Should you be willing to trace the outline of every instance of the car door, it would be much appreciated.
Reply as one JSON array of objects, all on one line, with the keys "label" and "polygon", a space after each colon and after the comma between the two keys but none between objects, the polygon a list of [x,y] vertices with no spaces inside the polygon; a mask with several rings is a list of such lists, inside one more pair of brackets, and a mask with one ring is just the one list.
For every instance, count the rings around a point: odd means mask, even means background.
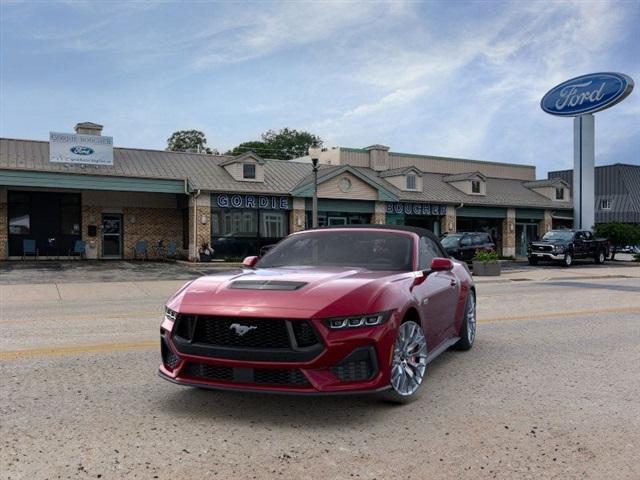
[{"label": "car door", "polygon": [[472,244],[472,237],[469,235],[464,235],[460,240],[460,255],[459,259],[467,262],[471,261],[473,257],[475,252],[474,248]]},{"label": "car door", "polygon": [[421,235],[419,243],[419,267],[427,276],[425,281],[415,287],[414,292],[417,298],[424,327],[427,337],[428,349],[433,349],[449,336],[453,328],[455,312],[459,293],[460,286],[456,276],[452,271],[429,272],[432,259],[436,257],[442,257],[447,256],[433,240]]},{"label": "car door", "polygon": [[586,254],[585,249],[587,248],[583,232],[576,232],[574,239],[574,258],[583,258]]}]

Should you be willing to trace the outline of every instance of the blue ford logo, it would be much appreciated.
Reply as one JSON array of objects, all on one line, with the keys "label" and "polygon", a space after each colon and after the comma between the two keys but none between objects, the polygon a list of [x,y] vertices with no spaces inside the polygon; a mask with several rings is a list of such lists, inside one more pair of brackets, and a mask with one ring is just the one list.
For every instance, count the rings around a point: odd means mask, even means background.
[{"label": "blue ford logo", "polygon": [[631,93],[635,82],[625,74],[605,72],[585,75],[571,79],[560,84],[548,91],[541,100],[541,108],[549,114],[561,116],[576,116],[591,113],[611,107],[625,98]]},{"label": "blue ford logo", "polygon": [[70,148],[70,150],[73,154],[80,155],[90,155],[96,152],[93,148],[85,146],[74,146]]}]

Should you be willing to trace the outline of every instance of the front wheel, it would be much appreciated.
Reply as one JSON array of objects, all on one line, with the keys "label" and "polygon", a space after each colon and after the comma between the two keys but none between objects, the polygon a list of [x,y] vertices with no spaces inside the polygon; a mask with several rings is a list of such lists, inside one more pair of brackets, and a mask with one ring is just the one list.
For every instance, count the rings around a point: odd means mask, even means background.
[{"label": "front wheel", "polygon": [[474,291],[470,290],[467,299],[463,316],[463,320],[460,332],[460,339],[454,346],[455,349],[460,350],[467,350],[471,349],[475,340],[477,319],[476,314],[476,299]]},{"label": "front wheel", "polygon": [[530,265],[534,266],[538,264],[538,258],[534,257],[528,257],[528,261]]},{"label": "front wheel", "polygon": [[387,399],[395,403],[407,403],[415,399],[424,379],[427,361],[427,349],[426,338],[420,325],[413,321],[406,321],[399,326],[396,338],[391,366],[391,388],[385,395]]},{"label": "front wheel", "polygon": [[573,259],[571,253],[566,253],[563,260],[562,261],[562,265],[566,267],[570,267],[572,265]]},{"label": "front wheel", "polygon": [[606,260],[606,256],[604,251],[600,251],[596,254],[595,259],[595,263],[598,264],[604,264],[605,260]]}]

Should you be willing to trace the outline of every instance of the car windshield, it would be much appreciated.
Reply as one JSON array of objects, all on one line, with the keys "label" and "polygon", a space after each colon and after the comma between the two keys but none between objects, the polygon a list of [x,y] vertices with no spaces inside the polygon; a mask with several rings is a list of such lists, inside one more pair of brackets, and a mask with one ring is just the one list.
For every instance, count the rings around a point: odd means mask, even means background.
[{"label": "car windshield", "polygon": [[257,267],[262,268],[305,266],[356,267],[373,270],[396,271],[412,271],[412,237],[404,233],[363,230],[359,230],[355,230],[314,231],[293,235],[287,238],[275,246],[258,262]]},{"label": "car windshield", "polygon": [[454,247],[458,245],[460,240],[461,236],[457,235],[447,235],[441,239],[441,244],[446,248],[450,247]]},{"label": "car windshield", "polygon": [[545,234],[542,239],[548,241],[558,240],[563,241],[571,241],[573,237],[573,232],[569,231],[550,231]]}]

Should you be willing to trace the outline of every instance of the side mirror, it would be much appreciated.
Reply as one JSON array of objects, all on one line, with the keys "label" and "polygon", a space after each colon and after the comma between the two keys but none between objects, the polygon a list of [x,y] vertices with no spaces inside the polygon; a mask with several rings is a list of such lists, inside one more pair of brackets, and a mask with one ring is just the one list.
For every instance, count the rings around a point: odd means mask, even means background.
[{"label": "side mirror", "polygon": [[431,271],[437,272],[438,271],[451,271],[454,266],[453,261],[447,258],[436,257],[432,259],[431,266]]},{"label": "side mirror", "polygon": [[259,259],[259,257],[257,256],[249,256],[244,259],[242,263],[244,267],[253,268]]}]

